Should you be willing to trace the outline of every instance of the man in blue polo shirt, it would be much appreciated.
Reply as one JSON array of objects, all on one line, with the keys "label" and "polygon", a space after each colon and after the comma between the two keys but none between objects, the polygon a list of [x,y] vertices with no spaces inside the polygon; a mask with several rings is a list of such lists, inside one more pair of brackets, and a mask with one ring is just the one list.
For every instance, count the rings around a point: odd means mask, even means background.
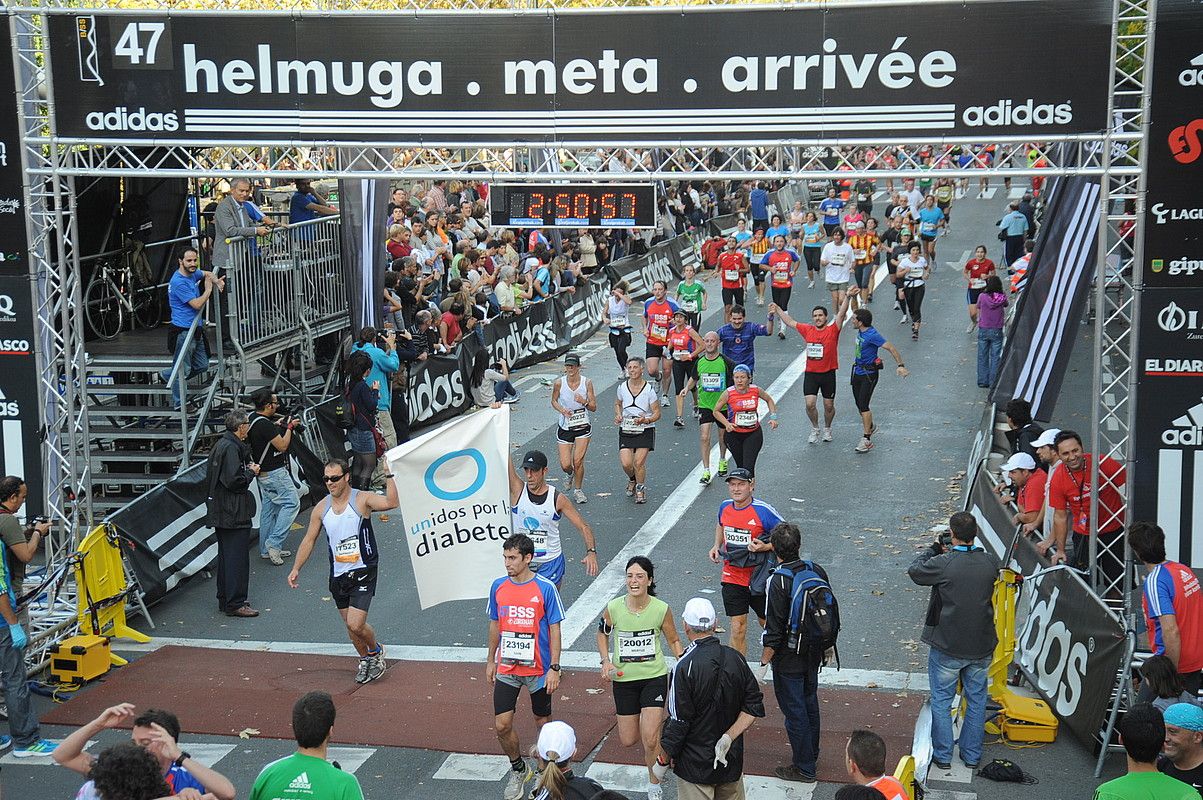
[{"label": "man in blue polo shirt", "polygon": [[[330,205],[312,186],[308,179],[297,179],[295,183],[296,190],[290,198],[289,219],[289,224],[294,225],[316,219],[320,216],[338,215],[338,210]],[[314,236],[313,226],[306,225],[293,232],[297,239],[313,240]]]},{"label": "man in blue polo shirt", "polygon": [[199,268],[199,255],[195,248],[189,247],[184,249],[178,259],[178,269],[171,277],[168,288],[168,297],[171,313],[169,334],[171,338],[170,348],[174,355],[173,367],[160,372],[160,376],[165,382],[170,379],[172,370],[181,362],[186,362],[187,368],[180,367],[181,374],[177,374],[176,379],[171,381],[173,408],[179,410],[181,402],[180,383],[204,372],[208,367],[208,352],[201,321],[189,347],[184,347],[188,332],[194,321],[203,310],[215,287],[219,292],[225,289],[225,280]]},{"label": "man in blue polo shirt", "polygon": [[730,314],[731,321],[718,329],[717,333],[722,345],[722,353],[736,365],[745,364],[754,374],[755,364],[754,341],[756,336],[772,336],[775,323],[771,317],[767,326],[759,323],[745,322],[745,308],[737,304],[731,307]]}]

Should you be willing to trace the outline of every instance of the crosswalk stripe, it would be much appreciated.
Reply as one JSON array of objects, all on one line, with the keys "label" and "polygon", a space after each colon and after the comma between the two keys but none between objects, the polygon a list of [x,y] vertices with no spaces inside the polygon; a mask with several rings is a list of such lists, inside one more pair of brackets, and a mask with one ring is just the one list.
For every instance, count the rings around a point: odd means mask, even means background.
[{"label": "crosswalk stripe", "polygon": [[1008,195],[1009,199],[1021,199],[1028,190],[1026,187],[1018,186],[1013,186],[1010,190]]},{"label": "crosswalk stripe", "polygon": [[[214,766],[236,748],[236,744],[206,743],[188,741],[183,744],[189,753],[199,762],[208,766]],[[43,766],[49,766],[54,764],[50,752],[43,757],[18,759],[10,752],[0,759],[0,765]],[[95,749],[98,740],[89,740],[85,746],[84,750],[96,755],[99,751]]]},{"label": "crosswalk stripe", "polygon": [[511,769],[509,759],[503,755],[490,755],[451,753],[444,760],[432,778],[442,780],[481,781],[496,782],[505,776],[507,771]]},{"label": "crosswalk stripe", "polygon": [[983,199],[993,199],[997,191],[997,187],[991,186],[981,192],[980,197]]},{"label": "crosswalk stripe", "polygon": [[366,748],[342,746],[329,746],[327,752],[327,761],[337,761],[343,772],[353,774],[373,755],[377,752],[377,748]]},{"label": "crosswalk stripe", "polygon": [[[647,772],[644,766],[601,763],[594,762],[585,774],[609,789],[623,793],[642,793],[646,791],[647,783]],[[785,781],[775,777],[745,775],[743,779],[745,796],[762,800],[808,800],[813,796],[816,784],[802,784]],[[964,798],[952,798],[949,800],[968,800]]]},{"label": "crosswalk stripe", "polygon": [[648,781],[647,769],[643,766],[594,762],[586,772],[586,776],[593,779],[608,789],[622,793],[639,792],[646,792]]},{"label": "crosswalk stripe", "polygon": [[[0,765],[42,766],[54,765],[50,752],[44,756],[31,758],[16,758],[11,750],[0,758]],[[83,749],[87,751],[96,744],[96,740],[89,740]]]},{"label": "crosswalk stripe", "polygon": [[936,789],[929,789],[924,794],[925,800],[976,800],[978,793]]},{"label": "crosswalk stripe", "polygon": [[808,800],[813,797],[817,784],[803,784],[785,781],[775,777],[755,776],[744,776],[745,795],[749,797],[762,798],[766,800]]}]

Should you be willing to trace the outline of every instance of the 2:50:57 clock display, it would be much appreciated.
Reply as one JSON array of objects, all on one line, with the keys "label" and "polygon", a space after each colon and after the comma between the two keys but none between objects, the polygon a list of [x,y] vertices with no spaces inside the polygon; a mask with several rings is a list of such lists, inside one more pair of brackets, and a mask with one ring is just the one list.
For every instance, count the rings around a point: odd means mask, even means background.
[{"label": "2:50:57 clock display", "polygon": [[655,228],[655,188],[649,184],[495,184],[490,187],[489,195],[491,223],[495,226],[550,227]]}]

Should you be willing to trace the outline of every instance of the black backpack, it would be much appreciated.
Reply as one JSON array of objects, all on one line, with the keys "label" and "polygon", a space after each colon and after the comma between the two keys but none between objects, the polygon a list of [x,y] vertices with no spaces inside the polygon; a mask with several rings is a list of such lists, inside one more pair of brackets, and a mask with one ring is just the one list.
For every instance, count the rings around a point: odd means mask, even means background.
[{"label": "black backpack", "polygon": [[341,397],[336,400],[334,407],[334,411],[337,424],[342,430],[348,430],[354,427],[356,423],[353,404],[349,398],[348,392],[344,391]]},{"label": "black backpack", "polygon": [[837,668],[839,664],[837,641],[840,629],[840,618],[838,602],[828,582],[817,571],[812,562],[803,561],[801,568],[795,571],[780,565],[774,572],[789,579],[791,587],[790,613],[786,635],[786,648],[796,654],[823,653],[834,648]]}]

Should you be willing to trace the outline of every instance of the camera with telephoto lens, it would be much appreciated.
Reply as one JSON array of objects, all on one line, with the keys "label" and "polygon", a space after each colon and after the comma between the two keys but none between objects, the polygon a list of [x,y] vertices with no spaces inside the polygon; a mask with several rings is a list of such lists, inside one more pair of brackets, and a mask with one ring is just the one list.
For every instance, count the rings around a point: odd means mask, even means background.
[{"label": "camera with telephoto lens", "polygon": [[298,409],[294,412],[287,412],[284,416],[277,424],[286,429],[289,420],[294,421],[293,429],[296,434],[304,433],[306,428],[302,422],[301,409]]}]

